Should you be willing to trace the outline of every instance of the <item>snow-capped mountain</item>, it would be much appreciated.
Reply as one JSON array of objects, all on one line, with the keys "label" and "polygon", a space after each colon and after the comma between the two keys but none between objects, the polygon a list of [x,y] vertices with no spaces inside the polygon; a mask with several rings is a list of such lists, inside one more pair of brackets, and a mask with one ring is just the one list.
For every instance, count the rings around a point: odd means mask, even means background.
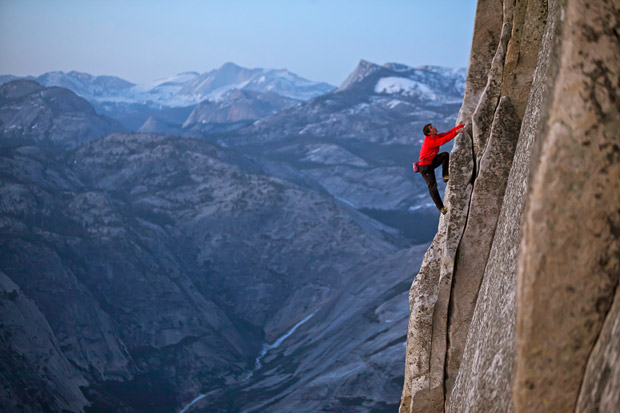
[{"label": "snow-capped mountain", "polygon": [[241,90],[261,92],[272,92],[293,99],[305,101],[333,90],[334,87],[326,83],[309,81],[294,74],[285,69],[278,70],[272,69],[249,69],[241,67],[233,63],[226,63],[218,69],[202,74],[189,81],[179,90],[178,95],[199,101],[207,99],[214,101],[222,100],[226,93],[235,90]]},{"label": "snow-capped mountain", "polygon": [[417,144],[420,138],[417,134],[424,124],[433,122],[443,127],[453,123],[464,93],[466,69],[450,69],[433,66],[411,67],[400,64],[388,63],[382,66],[363,60],[337,90],[284,110],[256,122],[250,127],[227,136],[220,137],[221,143],[237,146],[261,142],[286,141],[295,137],[308,136],[346,141],[359,141],[384,145],[400,144],[404,145]]},{"label": "snow-capped mountain", "polygon": [[119,97],[127,95],[131,90],[134,84],[118,77],[110,76],[95,76],[85,73],[74,71],[66,73],[59,71],[48,72],[38,77],[33,79],[42,85],[47,87],[56,86],[68,89],[88,100],[105,100],[111,97]]},{"label": "snow-capped mountain", "polygon": [[[154,117],[177,125],[170,130],[179,129],[197,104],[206,101],[214,103],[213,107],[218,109],[222,106],[229,106],[227,102],[236,100],[236,91],[253,92],[257,96],[280,96],[282,103],[259,112],[267,115],[291,105],[287,103],[305,101],[332,91],[336,88],[326,83],[310,81],[284,69],[250,69],[241,67],[233,63],[226,63],[219,68],[202,74],[195,72],[184,72],[170,77],[141,84],[134,84],[120,78],[111,76],[94,76],[74,71],[68,72],[49,72],[37,77],[30,76],[25,77],[47,87],[56,86],[68,89],[90,102],[98,112],[122,123],[127,130],[139,130],[149,118]],[[0,75],[0,85],[19,78],[12,75]],[[184,117],[170,116],[171,109],[185,113]],[[154,125],[151,121],[149,129]]]},{"label": "snow-capped mountain", "polygon": [[429,104],[460,103],[464,93],[466,68],[453,69],[434,66],[423,66],[416,68],[396,63],[387,63],[382,66],[363,60],[335,92],[341,92],[352,89],[364,90],[369,93],[374,93],[382,95],[391,95],[412,99]]},{"label": "snow-capped mountain", "polygon": [[[168,78],[160,79],[142,84],[134,84],[120,78],[111,76],[93,76],[89,74],[73,71],[66,73],[57,71],[49,72],[37,77],[27,77],[47,87],[56,86],[67,88],[94,104],[110,103],[143,104],[153,107],[177,107],[195,105],[205,100],[216,101],[225,100],[230,93],[239,90],[276,93],[288,98],[305,101],[333,90],[335,87],[323,82],[315,82],[300,77],[284,69],[279,70],[258,68],[254,69],[243,68],[233,63],[226,63],[219,68],[202,74],[195,72],[181,73]],[[0,76],[0,84],[17,78],[10,75]]]}]

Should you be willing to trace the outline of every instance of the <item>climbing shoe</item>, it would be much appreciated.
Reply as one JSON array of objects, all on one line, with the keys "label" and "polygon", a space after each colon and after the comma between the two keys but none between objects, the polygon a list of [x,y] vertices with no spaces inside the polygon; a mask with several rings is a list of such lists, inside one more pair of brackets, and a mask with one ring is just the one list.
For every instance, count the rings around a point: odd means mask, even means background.
[{"label": "climbing shoe", "polygon": [[443,180],[444,182],[448,182],[449,180],[449,176],[447,175],[445,176],[443,176]]},{"label": "climbing shoe", "polygon": [[444,207],[440,210],[443,215],[447,214],[448,210],[447,207]]}]

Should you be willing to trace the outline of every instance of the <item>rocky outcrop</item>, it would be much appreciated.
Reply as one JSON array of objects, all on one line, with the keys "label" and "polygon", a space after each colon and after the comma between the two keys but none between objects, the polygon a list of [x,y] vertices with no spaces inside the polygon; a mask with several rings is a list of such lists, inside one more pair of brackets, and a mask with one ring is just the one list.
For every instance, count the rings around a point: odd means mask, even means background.
[{"label": "rocky outcrop", "polygon": [[0,333],[0,376],[2,380],[0,391],[0,406],[6,411],[81,411],[88,402],[79,387],[86,385],[87,381],[65,357],[47,321],[34,302],[26,297],[16,284],[5,274],[0,271],[0,318],[1,322]]},{"label": "rocky outcrop", "polygon": [[146,133],[154,133],[164,135],[173,135],[180,136],[182,132],[181,128],[182,124],[177,124],[161,119],[154,115],[152,115],[141,125],[137,132]]},{"label": "rocky outcrop", "polygon": [[[443,220],[411,289],[407,355],[401,412],[459,411],[615,411],[620,392],[616,367],[619,349],[617,300],[620,265],[620,143],[616,129],[620,111],[617,75],[620,61],[619,42],[613,28],[620,19],[620,8],[603,1],[532,1],[503,2],[503,27],[491,19],[485,6],[499,8],[498,2],[479,1],[470,62],[487,62],[486,66],[470,66],[464,102],[459,118],[463,121],[473,117],[473,158],[477,167],[471,184],[452,185],[452,173],[465,169],[470,161],[460,158],[461,145],[454,145],[446,203],[451,213]],[[465,207],[456,192],[468,195]],[[497,47],[491,60],[486,46]],[[483,88],[477,80],[484,76],[488,80]],[[441,262],[440,276],[435,275]]]},{"label": "rocky outcrop", "polygon": [[0,86],[0,143],[13,145],[34,144],[60,149],[73,148],[113,132],[125,130],[122,125],[108,118],[98,115],[88,102],[66,89],[56,87],[46,88],[33,81],[27,80],[16,80]]},{"label": "rocky outcrop", "polygon": [[487,84],[489,70],[492,60],[495,55],[502,25],[502,10],[503,4],[502,0],[479,0],[477,6],[473,37],[464,96],[460,116],[461,119],[470,119],[474,112],[478,104],[481,95]]},{"label": "rocky outcrop", "polygon": [[281,96],[275,93],[263,93],[237,90],[227,96],[227,101],[220,103],[205,101],[199,103],[183,125],[184,129],[190,127],[196,123],[227,123],[243,121],[253,121],[274,114],[283,109],[299,103],[299,101]]}]

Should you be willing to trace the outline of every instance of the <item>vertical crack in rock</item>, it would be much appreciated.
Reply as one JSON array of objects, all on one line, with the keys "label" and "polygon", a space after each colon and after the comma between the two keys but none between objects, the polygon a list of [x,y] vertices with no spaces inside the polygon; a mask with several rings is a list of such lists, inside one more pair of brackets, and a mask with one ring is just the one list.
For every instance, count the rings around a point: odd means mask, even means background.
[{"label": "vertical crack in rock", "polygon": [[486,85],[488,80],[489,69],[496,52],[502,25],[502,18],[503,0],[479,0],[477,5],[472,44],[468,68],[464,98],[462,106],[458,117],[459,121],[466,120],[471,118],[480,99],[480,96]]},{"label": "vertical crack in rock", "polygon": [[410,293],[410,316],[406,355],[405,382],[401,401],[400,412],[443,412],[444,396],[444,365],[446,353],[446,338],[447,308],[452,282],[452,271],[456,249],[464,228],[471,191],[471,172],[473,163],[471,138],[466,131],[457,135],[451,155],[450,170],[450,180],[445,196],[445,201],[450,212],[441,218],[437,235],[426,254],[419,273],[414,280]]},{"label": "vertical crack in rock", "polygon": [[516,264],[521,236],[521,226],[530,171],[534,157],[533,152],[547,112],[551,86],[549,80],[554,74],[549,71],[556,30],[557,13],[554,1],[550,7],[526,110],[521,127],[519,138],[491,248],[484,272],[457,377],[450,398],[449,412],[470,411],[508,412],[514,411],[512,396],[513,374],[516,353],[515,336],[515,312]]},{"label": "vertical crack in rock", "polygon": [[548,0],[523,0],[517,2],[514,14],[514,20],[511,37],[509,42],[504,65],[501,96],[510,96],[513,105],[520,119],[524,116],[538,56],[540,46],[548,13]]},{"label": "vertical crack in rock", "polygon": [[542,137],[538,165],[532,175],[517,274],[518,285],[517,308],[517,365],[514,392],[516,409],[523,411],[547,410],[570,411],[577,407],[580,387],[592,388],[593,384],[582,380],[588,361],[611,304],[620,273],[620,143],[618,132],[620,125],[620,111],[618,73],[620,66],[620,40],[616,33],[620,17],[619,2],[575,1],[561,2],[562,24],[561,47],[554,63],[558,68],[546,129]]},{"label": "vertical crack in rock", "polygon": [[479,161],[482,157],[486,148],[487,143],[494,115],[496,111],[501,92],[505,57],[512,30],[512,25],[514,6],[514,1],[505,1],[503,9],[503,21],[499,43],[489,71],[487,83],[483,91],[477,106],[473,115],[473,133],[474,155],[477,160],[476,169],[476,173],[479,174]]},{"label": "vertical crack in rock", "polygon": [[450,394],[459,368],[468,331],[494,234],[502,203],[519,135],[521,124],[509,97],[502,97],[494,118],[487,149],[480,163],[481,171],[475,182],[471,198],[471,203],[463,236],[457,251],[448,314],[448,341],[446,371],[446,394]]},{"label": "vertical crack in rock", "polygon": [[446,203],[449,212],[446,216],[447,226],[443,252],[441,259],[438,296],[433,318],[432,354],[430,367],[431,371],[431,388],[440,388],[442,397],[435,402],[442,408],[446,397],[445,388],[445,364],[448,344],[447,335],[448,308],[450,300],[456,252],[462,237],[467,220],[472,190],[473,153],[470,152],[471,144],[471,138],[467,132],[462,132],[457,137],[451,154],[450,171],[450,180],[445,195]]},{"label": "vertical crack in rock", "polygon": [[410,316],[408,328],[404,388],[399,413],[412,412],[415,405],[417,410],[431,412],[435,411],[431,401],[437,397],[431,397],[430,376],[431,340],[433,333],[433,315],[437,296],[439,276],[439,265],[446,233],[446,222],[442,217],[440,221],[438,231],[431,245],[425,255],[419,272],[413,281],[409,296],[410,308]]}]

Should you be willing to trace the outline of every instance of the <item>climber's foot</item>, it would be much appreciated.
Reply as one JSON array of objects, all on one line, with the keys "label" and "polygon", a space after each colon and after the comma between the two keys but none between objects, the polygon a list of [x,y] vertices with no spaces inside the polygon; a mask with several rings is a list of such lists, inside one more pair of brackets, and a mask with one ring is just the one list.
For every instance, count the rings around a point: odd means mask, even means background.
[{"label": "climber's foot", "polygon": [[448,182],[449,180],[449,176],[447,175],[445,176],[443,176],[443,180],[444,182]]},{"label": "climber's foot", "polygon": [[444,207],[440,210],[443,215],[447,214],[448,210],[447,207]]}]

